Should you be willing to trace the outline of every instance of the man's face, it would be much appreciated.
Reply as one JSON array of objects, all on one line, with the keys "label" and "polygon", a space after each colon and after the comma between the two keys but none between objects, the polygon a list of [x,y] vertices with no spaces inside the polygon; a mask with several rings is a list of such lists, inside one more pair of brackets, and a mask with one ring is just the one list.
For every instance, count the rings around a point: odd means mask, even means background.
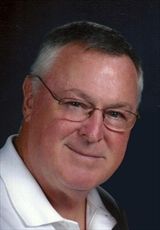
[{"label": "man's face", "polygon": [[[74,122],[66,120],[60,110],[60,106],[51,96],[44,86],[41,84],[36,94],[30,98],[30,94],[26,86],[25,95],[26,107],[24,111],[24,117],[27,117],[25,124],[28,130],[27,151],[24,158],[28,166],[39,182],[50,188],[63,189],[65,188],[77,190],[89,190],[108,179],[116,170],[122,161],[125,153],[130,131],[121,132],[117,132],[105,127],[103,123],[103,117],[101,111],[95,110],[91,117],[81,122]],[[94,51],[85,51],[82,47],[75,45],[69,45],[62,49],[51,69],[44,80],[48,87],[56,93],[60,98],[74,98],[82,101],[91,103],[96,107],[103,109],[108,108],[112,106],[116,107],[120,104],[125,109],[135,112],[137,104],[137,73],[135,67],[130,59],[126,56],[117,57],[104,54]]]}]

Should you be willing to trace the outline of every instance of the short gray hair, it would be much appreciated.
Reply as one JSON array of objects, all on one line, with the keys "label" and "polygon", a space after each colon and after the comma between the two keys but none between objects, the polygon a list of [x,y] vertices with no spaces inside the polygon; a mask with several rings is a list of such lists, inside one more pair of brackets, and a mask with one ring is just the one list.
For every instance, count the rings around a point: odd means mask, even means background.
[{"label": "short gray hair", "polygon": [[132,60],[136,68],[138,75],[138,94],[139,92],[138,104],[141,100],[141,96],[143,88],[143,74],[142,67],[140,61],[138,57],[135,53],[132,47],[119,32],[109,27],[95,23],[91,22],[83,21],[74,22],[58,27],[53,30],[47,35],[46,39],[43,43],[37,58],[31,68],[31,75],[38,75],[42,77],[50,70],[50,68],[61,49],[67,44],[72,43],[82,44],[86,46],[86,49],[91,49],[111,55],[116,56],[126,55]]}]

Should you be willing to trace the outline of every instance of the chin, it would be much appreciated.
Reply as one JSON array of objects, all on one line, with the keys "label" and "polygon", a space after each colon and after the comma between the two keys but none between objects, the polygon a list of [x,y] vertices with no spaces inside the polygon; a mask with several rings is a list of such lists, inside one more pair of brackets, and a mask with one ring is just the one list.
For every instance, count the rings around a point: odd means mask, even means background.
[{"label": "chin", "polygon": [[88,192],[94,188],[97,187],[89,184],[70,184],[69,183],[68,188],[73,191],[74,190],[75,191],[84,192]]},{"label": "chin", "polygon": [[73,190],[82,191],[89,191],[94,188],[96,187],[104,181],[105,180],[95,180],[95,177],[88,176],[86,175],[85,177],[79,176],[72,178],[71,177],[67,180],[65,177],[64,185],[68,188]]}]

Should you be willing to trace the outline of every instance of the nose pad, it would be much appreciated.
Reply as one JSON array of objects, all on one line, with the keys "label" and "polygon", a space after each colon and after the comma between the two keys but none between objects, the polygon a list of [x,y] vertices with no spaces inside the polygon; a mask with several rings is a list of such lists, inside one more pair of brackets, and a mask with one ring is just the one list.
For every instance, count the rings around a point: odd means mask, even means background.
[{"label": "nose pad", "polygon": [[83,136],[87,141],[91,143],[96,142],[98,142],[102,140],[103,139],[104,131],[103,118],[101,110],[102,109],[97,109],[97,108],[90,112],[88,119],[82,122],[82,124],[79,130],[79,135]]}]

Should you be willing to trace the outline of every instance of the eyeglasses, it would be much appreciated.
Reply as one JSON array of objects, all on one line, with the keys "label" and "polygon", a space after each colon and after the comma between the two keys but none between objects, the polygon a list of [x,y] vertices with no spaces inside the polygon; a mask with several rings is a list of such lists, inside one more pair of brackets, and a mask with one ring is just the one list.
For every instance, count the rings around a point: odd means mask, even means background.
[{"label": "eyeglasses", "polygon": [[41,77],[37,75],[33,75],[32,77],[36,77],[48,91],[52,97],[53,99],[57,101],[60,107],[61,108],[59,108],[62,113],[63,118],[69,121],[80,122],[81,122],[91,117],[95,110],[101,111],[103,116],[103,120],[105,127],[106,127],[114,131],[121,132],[127,131],[132,129],[137,119],[138,117],[139,119],[139,114],[134,113],[130,111],[119,108],[112,108],[102,109],[94,107],[90,103],[79,100],[75,98],[61,98],[54,93],[46,84],[42,79]]}]

